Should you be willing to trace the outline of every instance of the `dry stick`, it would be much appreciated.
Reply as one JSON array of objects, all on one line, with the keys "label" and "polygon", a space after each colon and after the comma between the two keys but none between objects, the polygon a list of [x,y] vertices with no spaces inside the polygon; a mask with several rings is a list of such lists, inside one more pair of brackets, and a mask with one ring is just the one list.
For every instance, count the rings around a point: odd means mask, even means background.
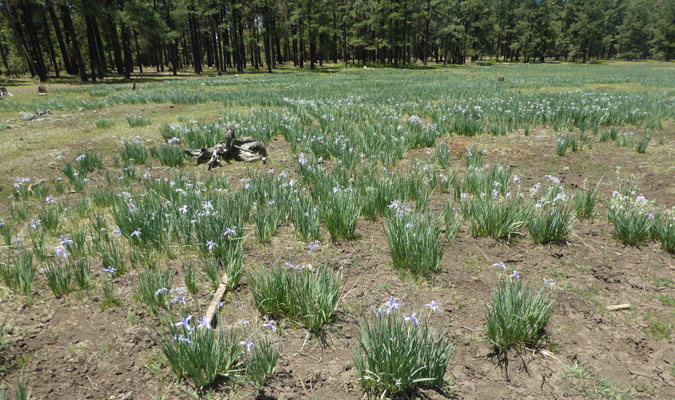
[{"label": "dry stick", "polygon": [[591,246],[590,246],[583,241],[583,240],[578,234],[574,233],[572,235],[576,236],[580,241],[583,245],[587,247],[593,251],[598,254],[602,254],[600,252]]},{"label": "dry stick", "polygon": [[615,311],[619,310],[628,309],[631,307],[630,304],[622,304],[618,305],[611,305],[606,307],[607,310],[611,311]]},{"label": "dry stick", "polygon": [[224,272],[218,288],[214,296],[213,300],[208,309],[204,318],[205,324],[212,326],[212,320],[218,308],[218,304],[221,300],[227,290],[227,286],[229,285],[229,279],[228,274]]},{"label": "dry stick", "polygon": [[479,248],[479,250],[484,256],[488,262],[488,263],[491,262],[487,255]]}]

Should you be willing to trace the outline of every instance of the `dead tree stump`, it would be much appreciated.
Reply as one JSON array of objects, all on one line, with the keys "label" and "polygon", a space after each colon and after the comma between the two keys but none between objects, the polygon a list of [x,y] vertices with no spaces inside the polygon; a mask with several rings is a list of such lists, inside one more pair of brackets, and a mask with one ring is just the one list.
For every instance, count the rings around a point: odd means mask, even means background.
[{"label": "dead tree stump", "polygon": [[250,137],[236,138],[234,133],[234,129],[230,127],[226,131],[226,140],[220,142],[213,147],[197,150],[185,149],[184,152],[197,160],[197,165],[206,163],[208,166],[208,171],[221,165],[221,160],[229,164],[232,160],[245,162],[262,161],[265,165],[267,157],[267,152],[264,144]]}]

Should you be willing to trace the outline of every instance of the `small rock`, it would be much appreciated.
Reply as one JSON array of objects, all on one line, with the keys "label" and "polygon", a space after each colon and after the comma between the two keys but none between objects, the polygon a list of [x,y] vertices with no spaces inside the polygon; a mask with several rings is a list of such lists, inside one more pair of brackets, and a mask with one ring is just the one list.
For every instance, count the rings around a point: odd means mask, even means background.
[{"label": "small rock", "polygon": [[31,121],[38,117],[34,114],[27,112],[20,112],[19,115],[21,120],[24,121]]}]

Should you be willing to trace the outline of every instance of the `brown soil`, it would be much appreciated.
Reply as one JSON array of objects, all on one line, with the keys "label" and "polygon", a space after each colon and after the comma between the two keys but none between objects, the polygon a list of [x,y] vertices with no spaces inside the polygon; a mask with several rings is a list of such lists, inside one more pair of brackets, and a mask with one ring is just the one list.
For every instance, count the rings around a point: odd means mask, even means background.
[{"label": "brown soil", "polygon": [[[596,375],[616,381],[618,387],[631,390],[635,399],[675,399],[675,358],[674,337],[653,329],[658,318],[672,330],[675,307],[660,302],[659,296],[675,297],[675,259],[654,242],[638,248],[619,244],[612,238],[612,226],[603,220],[607,208],[602,205],[594,221],[579,221],[566,245],[536,246],[526,237],[511,244],[470,236],[465,225],[455,241],[446,242],[441,272],[428,284],[419,285],[399,278],[391,266],[382,220],[371,222],[361,219],[357,228],[358,240],[330,243],[326,233],[313,262],[331,263],[344,270],[344,292],[337,319],[320,338],[307,338],[305,330],[285,326],[277,340],[282,353],[277,370],[264,393],[271,398],[359,399],[364,397],[352,364],[359,318],[370,313],[369,306],[382,304],[391,294],[400,298],[405,311],[420,311],[423,304],[435,299],[444,311],[431,319],[439,331],[446,330],[457,346],[447,374],[454,384],[444,392],[422,390],[417,396],[432,399],[546,399],[583,398],[586,390],[593,391]],[[116,281],[125,305],[101,312],[101,288],[56,300],[39,276],[35,301],[31,306],[5,291],[0,308],[8,317],[10,346],[0,353],[5,369],[0,373],[3,383],[14,388],[21,370],[36,399],[176,399],[189,397],[189,384],[174,381],[169,367],[163,365],[149,325],[156,318],[133,299],[128,275]],[[533,132],[527,137],[514,132],[504,137],[448,138],[455,155],[473,141],[489,150],[488,158],[505,160],[515,166],[525,189],[548,174],[560,177],[565,187],[582,186],[585,178],[593,186],[604,176],[601,187],[604,199],[608,198],[618,165],[624,177],[629,172],[642,174],[640,185],[645,196],[669,208],[675,205],[673,154],[675,136],[669,128],[666,147],[653,143],[643,156],[630,149],[617,149],[613,143],[595,143],[595,148],[557,158],[553,148],[554,132]],[[509,352],[508,363],[500,363],[484,338],[485,307],[499,272],[490,266],[500,260],[521,273],[526,284],[539,288],[543,278],[558,280],[549,295],[556,301],[545,347],[520,354]],[[282,227],[270,244],[263,246],[252,239],[246,244],[246,266],[266,266],[286,261],[310,262],[306,245],[296,240],[290,227]],[[227,295],[227,305],[220,318],[227,325],[257,319],[245,278],[241,287]],[[293,165],[290,149],[281,139],[270,143],[271,166],[277,171]],[[253,398],[257,393],[249,383],[217,389],[211,398]],[[249,168],[267,170],[270,166],[255,165],[225,167],[214,173],[227,173],[233,183]],[[588,379],[566,377],[563,369],[576,363],[588,369]],[[213,291],[203,286],[193,300],[197,304],[208,304]],[[437,213],[449,195],[436,193],[431,207]],[[604,306],[628,303],[631,309],[609,312]],[[429,157],[426,148],[410,152],[408,159]],[[100,261],[93,260],[92,270],[100,272]],[[168,261],[179,271],[180,259]],[[180,272],[173,282],[183,281]]]}]

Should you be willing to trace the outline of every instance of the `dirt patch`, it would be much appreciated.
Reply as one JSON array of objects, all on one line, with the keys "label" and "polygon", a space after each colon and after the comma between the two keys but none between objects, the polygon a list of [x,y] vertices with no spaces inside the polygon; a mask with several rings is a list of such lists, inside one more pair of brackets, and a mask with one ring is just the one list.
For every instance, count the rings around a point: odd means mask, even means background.
[{"label": "dirt patch", "polygon": [[[674,306],[666,300],[675,297],[675,259],[654,242],[637,248],[618,244],[612,237],[612,226],[604,220],[606,204],[601,206],[594,221],[578,221],[566,245],[534,245],[527,237],[512,243],[470,237],[466,222],[456,240],[443,242],[445,250],[441,271],[426,285],[401,279],[392,268],[382,220],[360,220],[356,232],[359,240],[331,242],[325,239],[313,257],[308,254],[306,244],[297,240],[290,226],[284,226],[268,245],[261,245],[252,238],[246,243],[246,268],[265,267],[288,260],[329,264],[344,272],[344,290],[336,320],[320,338],[307,336],[304,330],[282,325],[283,336],[274,337],[281,351],[279,366],[264,394],[273,398],[363,399],[363,395],[352,361],[358,333],[358,320],[369,315],[371,306],[380,305],[392,295],[399,297],[406,312],[421,311],[423,304],[435,299],[444,311],[431,318],[438,331],[446,330],[456,346],[447,376],[454,383],[445,392],[423,391],[419,395],[429,398],[498,399],[580,398],[596,389],[598,377],[616,381],[616,387],[633,391],[636,399],[675,398],[675,353],[672,332]],[[156,398],[179,399],[189,397],[189,384],[174,381],[153,340],[155,333],[147,324],[157,318],[134,300],[130,281],[136,271],[115,282],[125,305],[101,312],[101,287],[59,301],[51,295],[41,275],[38,279],[35,305],[24,305],[19,298],[6,294],[0,304],[9,321],[9,346],[0,353],[5,368],[0,374],[5,385],[15,385],[22,370],[35,398],[82,399],[147,399]],[[474,140],[489,149],[488,160],[514,165],[524,188],[552,173],[561,179],[566,188],[600,182],[603,199],[609,198],[617,168],[639,174],[641,192],[666,207],[675,205],[671,171],[657,171],[672,153],[673,145],[655,146],[645,155],[607,143],[596,143],[595,148],[561,157],[555,156],[552,141],[536,138],[540,133],[533,132],[527,137],[513,133],[506,137],[446,138],[452,148],[453,162]],[[501,261],[521,273],[526,284],[539,289],[544,278],[557,280],[549,294],[556,301],[544,350],[532,350],[522,354],[508,353],[508,364],[498,362],[484,336],[485,307],[499,274],[492,264]],[[269,145],[270,165],[230,165],[215,171],[227,175],[233,185],[250,170],[292,169],[295,159],[287,143],[277,136]],[[226,306],[219,318],[225,326],[257,318],[245,277],[240,288],[226,296]],[[253,398],[257,393],[251,385],[243,382],[231,392],[219,388],[212,398]],[[211,300],[212,291],[203,284],[190,301],[203,309]],[[410,165],[413,158],[428,159],[432,149],[411,150],[400,168]],[[431,208],[436,213],[453,195],[435,192]],[[165,263],[176,271],[174,282],[182,282],[182,259],[178,256]],[[585,370],[586,377],[569,376],[568,368],[576,364]],[[605,306],[630,303],[631,309],[609,312]],[[171,175],[158,167],[150,171],[157,176]],[[188,166],[187,170],[206,174],[202,167]],[[100,271],[100,261],[93,260],[92,270]],[[672,132],[665,132],[670,144],[675,138]]]}]

